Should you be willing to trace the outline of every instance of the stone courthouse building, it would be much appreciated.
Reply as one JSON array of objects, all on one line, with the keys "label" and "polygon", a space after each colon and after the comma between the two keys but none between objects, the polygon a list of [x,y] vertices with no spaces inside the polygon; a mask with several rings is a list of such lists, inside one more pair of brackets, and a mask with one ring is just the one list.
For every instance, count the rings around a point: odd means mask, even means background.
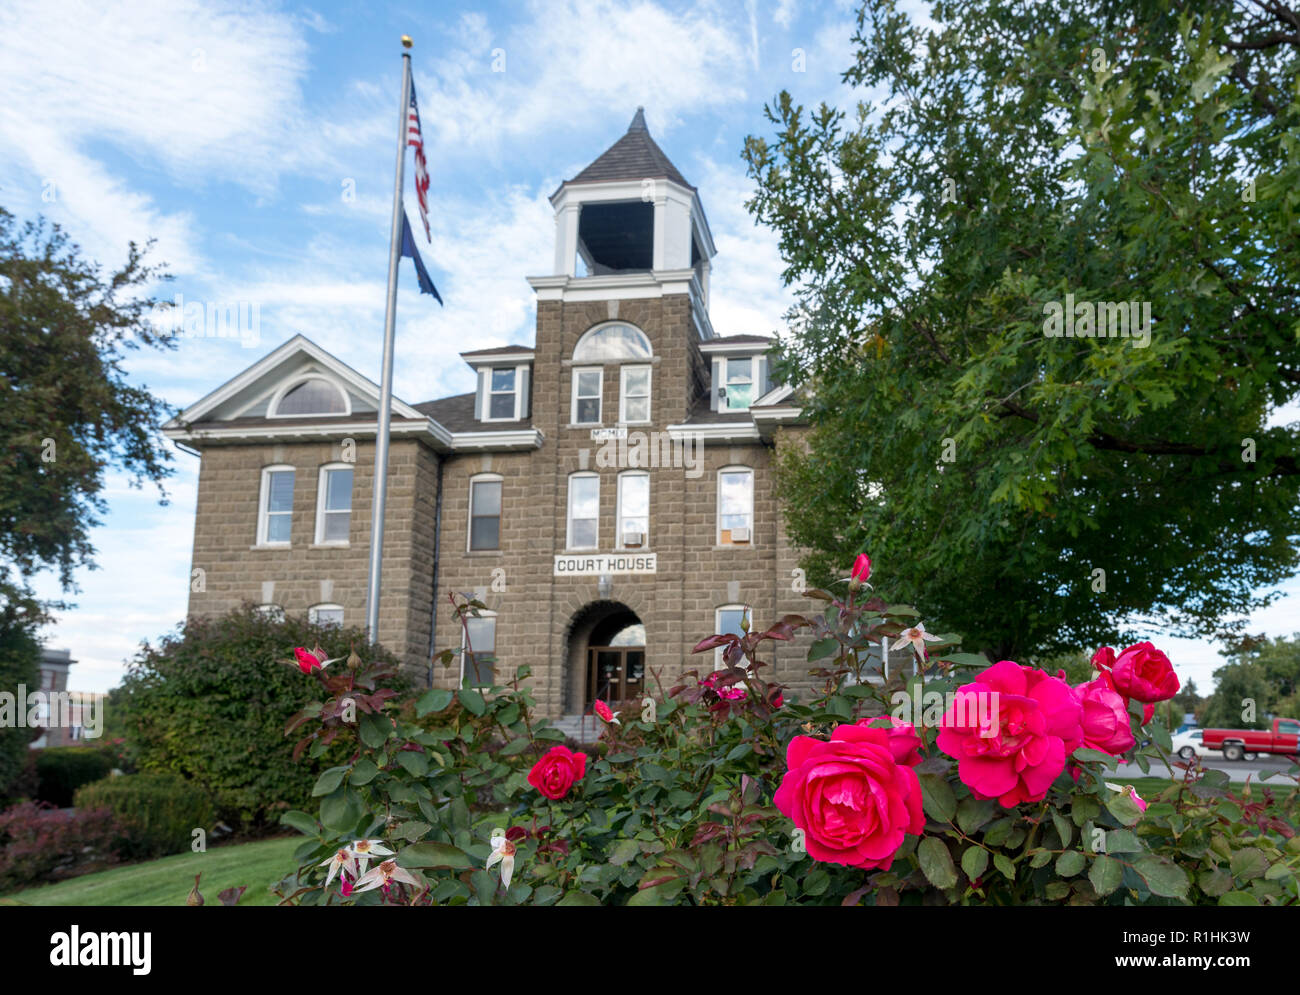
[{"label": "stone courthouse building", "polygon": [[[432,669],[434,686],[481,685],[529,663],[540,709],[553,718],[587,713],[594,697],[623,701],[654,690],[652,670],[669,686],[685,669],[714,666],[716,656],[692,657],[691,646],[714,631],[737,631],[746,609],[761,626],[808,605],[799,592],[798,552],[787,541],[772,482],[778,448],[798,440],[800,411],[789,387],[770,382],[766,336],[716,334],[709,317],[710,268],[716,249],[699,195],[651,138],[639,109],[626,134],[550,197],[557,217],[554,265],[548,275],[528,277],[538,303],[534,344],[473,349],[460,354],[478,378],[475,392],[413,404],[394,397],[379,639],[424,676],[432,651],[460,648],[457,667]],[[320,622],[361,626],[365,617],[378,386],[299,334],[168,422],[164,433],[201,457],[189,608],[191,615],[217,615],[250,600],[269,612],[309,613]],[[807,681],[806,644],[777,644],[771,675],[797,687]],[[475,592],[493,612],[470,623],[471,657],[446,599],[451,592]]]}]

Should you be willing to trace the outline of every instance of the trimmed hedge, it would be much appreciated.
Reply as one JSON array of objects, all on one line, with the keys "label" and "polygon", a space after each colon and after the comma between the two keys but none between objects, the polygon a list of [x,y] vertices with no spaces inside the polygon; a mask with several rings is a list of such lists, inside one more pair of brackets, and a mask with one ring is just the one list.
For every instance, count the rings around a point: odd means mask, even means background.
[{"label": "trimmed hedge", "polygon": [[123,828],[119,846],[124,856],[139,859],[168,855],[189,850],[195,828],[211,831],[214,821],[214,810],[208,791],[174,774],[145,773],[110,777],[82,787],[76,792],[75,802],[77,809],[108,809]]},{"label": "trimmed hedge", "polygon": [[25,802],[0,813],[0,894],[100,869],[117,861],[122,828],[107,809],[62,812],[45,803]]},{"label": "trimmed hedge", "polygon": [[37,800],[49,803],[59,808],[72,806],[75,792],[80,786],[106,778],[114,767],[113,757],[103,750],[96,747],[57,747],[36,751],[36,766],[38,778]]},{"label": "trimmed hedge", "polygon": [[113,736],[126,736],[127,755],[139,771],[174,772],[207,788],[222,820],[247,832],[274,827],[281,811],[306,805],[319,772],[346,759],[339,748],[319,758],[297,763],[292,758],[293,739],[284,737],[285,717],[315,698],[320,687],[291,664],[294,647],[320,645],[332,657],[347,656],[351,644],[370,659],[396,660],[380,647],[368,647],[363,630],[318,627],[301,615],[275,620],[246,605],[221,617],[191,618],[155,646],[144,644],[131,664],[121,686],[110,695],[107,720]]}]

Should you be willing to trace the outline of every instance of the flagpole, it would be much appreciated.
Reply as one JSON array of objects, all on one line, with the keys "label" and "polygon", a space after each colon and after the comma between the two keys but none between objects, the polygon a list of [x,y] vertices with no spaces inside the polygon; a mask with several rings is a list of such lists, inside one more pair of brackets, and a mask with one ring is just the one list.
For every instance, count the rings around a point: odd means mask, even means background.
[{"label": "flagpole", "polygon": [[[396,170],[391,230],[380,403],[377,426],[366,627],[371,642],[377,642],[379,634],[379,615],[391,410],[397,279],[402,239],[404,168],[411,86],[411,65],[409,51],[403,51],[402,94],[400,104]],[[409,50],[412,45],[411,37],[403,35],[402,46]]]}]

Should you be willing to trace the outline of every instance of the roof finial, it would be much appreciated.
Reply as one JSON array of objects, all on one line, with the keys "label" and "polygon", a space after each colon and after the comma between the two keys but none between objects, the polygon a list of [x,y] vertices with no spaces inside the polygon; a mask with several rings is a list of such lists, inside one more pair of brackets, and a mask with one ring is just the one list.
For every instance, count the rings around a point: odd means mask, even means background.
[{"label": "roof finial", "polygon": [[628,130],[630,132],[639,131],[648,132],[644,114],[644,106],[638,106]]}]

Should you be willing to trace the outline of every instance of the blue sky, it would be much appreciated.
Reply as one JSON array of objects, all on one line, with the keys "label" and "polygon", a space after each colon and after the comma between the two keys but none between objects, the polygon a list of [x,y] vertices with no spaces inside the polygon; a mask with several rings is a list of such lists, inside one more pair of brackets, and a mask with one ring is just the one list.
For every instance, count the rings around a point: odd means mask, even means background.
[{"label": "blue sky", "polygon": [[[257,305],[260,337],[252,349],[230,339],[183,337],[174,353],[140,355],[127,365],[132,375],[177,408],[186,406],[299,332],[378,381],[403,33],[414,36],[413,65],[431,177],[432,244],[417,240],[447,307],[418,295],[410,263],[404,263],[399,294],[395,391],[410,403],[473,389],[459,351],[532,340],[535,304],[525,276],[550,273],[554,227],[547,196],[623,134],[637,106],[644,105],[652,134],[701,195],[718,247],[711,287],[711,319],[719,334],[773,333],[793,298],[782,287],[775,237],[753,225],[743,205],[751,187],[739,155],[746,134],[769,134],[762,106],[784,87],[804,104],[849,102],[838,76],[852,61],[853,9],[841,2],[616,3],[582,0],[539,3],[235,5],[197,0],[122,5],[8,0],[0,13],[0,203],[21,218],[43,214],[65,226],[91,258],[117,265],[129,240],[158,239],[153,258],[167,263],[176,280],[159,291],[164,299]],[[198,460],[177,450],[168,506],[114,474],[105,493],[111,510],[93,536],[99,569],[79,572],[76,604],[45,636],[80,660],[71,683],[87,691],[114,685],[139,642],[169,631],[185,614]],[[1206,687],[1218,658],[1208,643],[1170,643],[1178,671]],[[1296,611],[1285,606],[1259,614],[1253,628],[1287,633]],[[408,158],[407,213],[419,229]],[[56,597],[57,585],[45,577],[40,592]]]}]

